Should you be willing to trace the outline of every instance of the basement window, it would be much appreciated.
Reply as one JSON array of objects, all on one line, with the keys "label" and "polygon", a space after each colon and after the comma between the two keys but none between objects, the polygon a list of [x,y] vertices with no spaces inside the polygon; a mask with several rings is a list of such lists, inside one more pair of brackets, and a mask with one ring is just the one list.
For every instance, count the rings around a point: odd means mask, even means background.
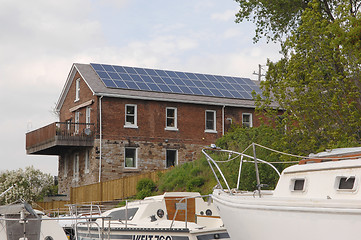
[{"label": "basement window", "polygon": [[177,164],[177,150],[166,150],[166,168],[173,167],[171,166],[176,166]]},{"label": "basement window", "polygon": [[75,153],[74,157],[73,168],[73,179],[74,181],[78,181],[79,179],[79,153]]},{"label": "basement window", "polygon": [[136,168],[137,166],[137,149],[135,148],[125,148],[125,168]]}]

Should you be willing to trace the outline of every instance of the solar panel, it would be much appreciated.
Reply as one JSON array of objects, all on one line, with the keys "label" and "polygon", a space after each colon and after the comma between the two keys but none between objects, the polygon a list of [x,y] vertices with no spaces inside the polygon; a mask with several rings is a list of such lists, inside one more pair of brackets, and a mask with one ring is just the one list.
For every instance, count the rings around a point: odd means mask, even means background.
[{"label": "solar panel", "polygon": [[252,93],[254,90],[257,94],[261,94],[260,88],[252,80],[245,78],[195,73],[153,69],[133,67],[91,63],[92,67],[107,88],[114,88],[136,90],[171,93],[193,95],[243,99],[253,99]]}]

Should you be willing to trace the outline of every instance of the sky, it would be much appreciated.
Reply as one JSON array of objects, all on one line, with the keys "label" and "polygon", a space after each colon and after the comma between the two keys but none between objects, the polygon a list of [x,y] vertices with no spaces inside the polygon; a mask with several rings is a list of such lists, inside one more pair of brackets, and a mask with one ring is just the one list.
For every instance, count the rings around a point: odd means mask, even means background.
[{"label": "sky", "polygon": [[235,15],[240,7],[232,0],[184,0],[180,1],[154,0],[35,0],[0,0],[0,155],[0,171],[12,170],[32,166],[52,175],[57,175],[57,156],[26,155],[25,138],[26,133],[57,121],[57,117],[53,110],[57,102],[73,63],[97,63],[214,74],[242,77],[258,79],[253,73],[258,71],[258,64],[265,65],[268,59],[276,61],[281,57],[279,53],[280,45],[275,43],[268,43],[264,40],[254,44],[252,39],[255,33],[255,26],[252,22],[234,23]]}]

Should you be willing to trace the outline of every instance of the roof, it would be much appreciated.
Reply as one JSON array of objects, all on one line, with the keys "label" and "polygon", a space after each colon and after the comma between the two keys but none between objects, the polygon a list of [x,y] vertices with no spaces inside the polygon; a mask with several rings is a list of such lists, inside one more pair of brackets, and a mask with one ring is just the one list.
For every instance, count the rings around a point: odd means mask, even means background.
[{"label": "roof", "polygon": [[261,94],[259,86],[259,82],[244,78],[216,75],[194,73],[142,68],[91,63],[91,64],[74,63],[73,65],[56,107],[59,112],[64,101],[68,91],[77,71],[86,83],[95,96],[115,97],[124,98],[176,102],[211,105],[256,108],[252,96],[252,91]]}]

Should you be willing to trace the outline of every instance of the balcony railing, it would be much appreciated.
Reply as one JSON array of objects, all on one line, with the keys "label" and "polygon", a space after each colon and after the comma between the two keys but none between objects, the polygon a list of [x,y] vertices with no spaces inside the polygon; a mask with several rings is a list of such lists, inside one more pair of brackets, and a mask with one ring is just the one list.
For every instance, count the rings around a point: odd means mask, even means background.
[{"label": "balcony railing", "polygon": [[28,154],[59,155],[61,150],[65,150],[61,148],[69,147],[92,146],[95,134],[95,129],[94,124],[86,123],[56,122],[30,132],[26,134],[26,149]]}]

